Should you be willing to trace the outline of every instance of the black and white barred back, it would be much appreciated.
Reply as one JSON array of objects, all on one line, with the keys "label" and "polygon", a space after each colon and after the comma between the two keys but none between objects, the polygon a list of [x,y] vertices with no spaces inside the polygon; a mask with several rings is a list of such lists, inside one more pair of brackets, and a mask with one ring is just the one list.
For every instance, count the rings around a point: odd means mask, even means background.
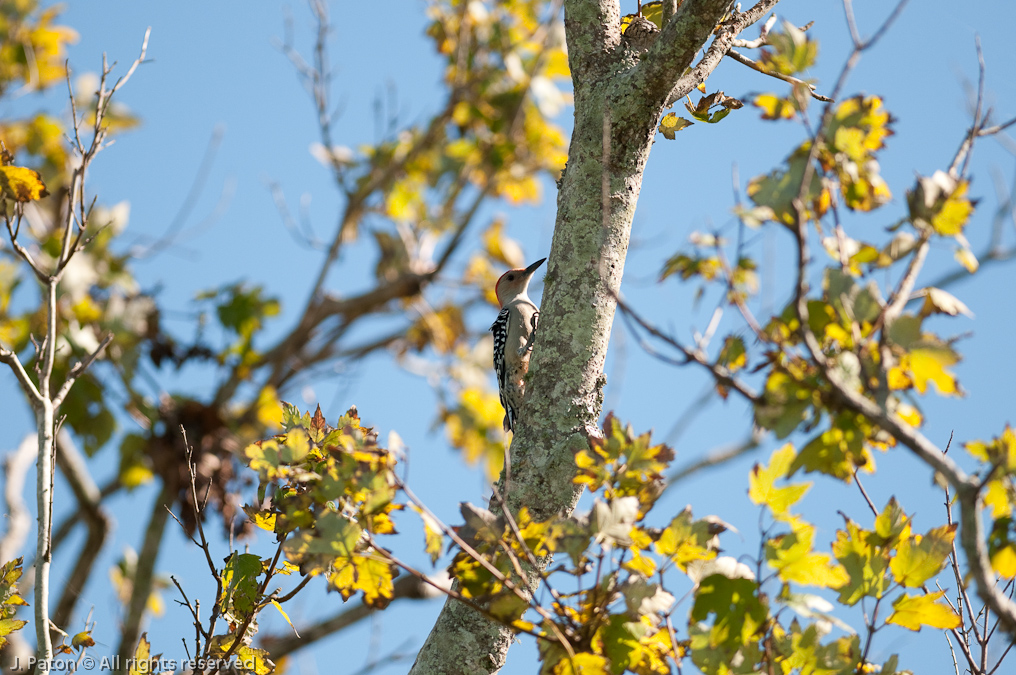
[{"label": "black and white barred back", "polygon": [[506,417],[509,431],[513,429],[516,416],[516,412],[506,399],[505,392],[507,384],[507,377],[505,355],[509,326],[510,309],[506,306],[500,312],[489,330],[493,333],[493,365],[497,377],[500,401],[506,413]]}]

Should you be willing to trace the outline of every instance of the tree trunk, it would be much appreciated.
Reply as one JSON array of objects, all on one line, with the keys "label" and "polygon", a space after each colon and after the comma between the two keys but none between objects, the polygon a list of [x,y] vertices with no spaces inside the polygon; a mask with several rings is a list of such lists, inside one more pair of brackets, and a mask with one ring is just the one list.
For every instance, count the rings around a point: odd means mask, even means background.
[{"label": "tree trunk", "polygon": [[[567,167],[559,187],[558,210],[526,396],[511,448],[512,482],[506,501],[513,513],[525,505],[538,521],[559,514],[571,514],[582,490],[571,482],[575,472],[574,453],[588,446],[588,436],[597,434],[605,378],[603,370],[633,219],[644,171],[661,112],[680,94],[676,88],[693,89],[699,76],[684,74],[730,4],[730,0],[686,0],[647,50],[639,53],[621,36],[619,3],[615,0],[565,0],[565,24],[574,91],[574,126]],[[514,633],[450,598],[415,661],[411,675],[494,673],[502,667]],[[701,70],[702,81],[716,65]],[[727,34],[721,31],[713,45]]]}]

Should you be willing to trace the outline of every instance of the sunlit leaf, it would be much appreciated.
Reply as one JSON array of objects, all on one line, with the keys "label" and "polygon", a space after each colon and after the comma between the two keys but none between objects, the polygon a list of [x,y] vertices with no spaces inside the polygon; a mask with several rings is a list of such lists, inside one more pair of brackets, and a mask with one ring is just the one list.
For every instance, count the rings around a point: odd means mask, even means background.
[{"label": "sunlit leaf", "polygon": [[932,529],[923,536],[912,536],[900,544],[896,554],[890,563],[890,568],[896,581],[907,587],[920,588],[943,568],[951,551],[957,526],[955,523]]},{"label": "sunlit leaf", "polygon": [[942,629],[954,628],[960,625],[960,618],[947,605],[937,602],[945,593],[944,590],[920,596],[911,596],[903,594],[893,602],[893,613],[886,619],[886,623],[898,625],[913,631],[918,631],[924,626]]},{"label": "sunlit leaf", "polygon": [[151,647],[150,643],[147,639],[147,633],[143,633],[139,641],[129,665],[129,675],[151,675]]},{"label": "sunlit leaf", "polygon": [[778,97],[774,94],[768,93],[757,96],[753,101],[753,105],[763,110],[762,119],[774,120],[781,119],[790,119],[794,118],[797,112],[797,108],[791,100]]},{"label": "sunlit leaf", "polygon": [[777,570],[780,578],[784,581],[829,588],[838,588],[849,582],[849,576],[843,567],[832,562],[830,554],[813,552],[814,527],[798,520],[791,533],[773,537],[765,543],[765,551],[766,559],[770,566]]},{"label": "sunlit leaf", "polygon": [[776,518],[784,518],[788,516],[789,510],[810,488],[813,483],[800,483],[777,487],[776,481],[787,477],[796,454],[792,444],[786,444],[772,454],[769,465],[766,467],[756,464],[749,475],[749,498],[756,504],[767,506]]},{"label": "sunlit leaf", "polygon": [[0,191],[7,197],[19,202],[25,202],[37,200],[50,194],[45,186],[39,173],[32,169],[14,166],[0,166]]},{"label": "sunlit leaf", "polygon": [[672,112],[666,114],[660,121],[658,128],[659,132],[665,136],[668,140],[674,140],[676,132],[677,132],[693,124],[693,122],[677,115],[678,114]]}]

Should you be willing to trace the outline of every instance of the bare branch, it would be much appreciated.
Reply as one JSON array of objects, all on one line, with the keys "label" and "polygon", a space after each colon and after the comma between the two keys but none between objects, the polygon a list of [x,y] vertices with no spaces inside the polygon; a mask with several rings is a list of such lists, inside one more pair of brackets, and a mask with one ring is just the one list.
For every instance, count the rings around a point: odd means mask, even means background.
[{"label": "bare branch", "polygon": [[[759,395],[750,386],[736,378],[725,368],[719,365],[710,363],[706,355],[699,350],[686,347],[670,336],[663,333],[631,309],[620,297],[616,298],[618,307],[626,318],[630,318],[640,327],[652,336],[670,346],[685,356],[683,360],[667,360],[674,365],[684,365],[691,362],[697,363],[707,369],[713,376],[717,383],[725,387],[736,390],[753,403],[759,401]],[[640,344],[656,357],[666,359],[646,344],[639,335]]]},{"label": "bare branch", "polygon": [[141,626],[153,586],[155,566],[168,519],[167,506],[173,502],[173,493],[166,481],[153,503],[143,541],[139,551],[134,576],[132,593],[128,604],[126,616],[120,632],[120,642],[116,652],[123,658],[129,658],[133,653],[141,633]]},{"label": "bare branch", "polygon": [[61,430],[56,437],[56,458],[58,466],[70,485],[78,504],[78,509],[86,520],[88,534],[53,612],[52,621],[58,626],[66,626],[69,621],[97,559],[102,550],[111,527],[111,519],[100,506],[102,494],[90,473],[84,458],[66,430]]},{"label": "bare branch", "polygon": [[[353,625],[374,613],[373,609],[362,603],[341,611],[308,627],[301,628],[301,636],[296,636],[288,633],[284,635],[268,635],[261,639],[260,647],[266,649],[276,661],[296,650],[300,649]],[[415,576],[410,575],[398,578],[394,584],[392,601],[404,599],[424,600],[442,596],[442,592]]]},{"label": "bare branch", "polygon": [[[979,131],[986,121],[983,115],[983,105],[985,86],[986,67],[979,37],[975,35],[975,44],[978,63],[978,82],[972,122],[968,132],[956,153],[949,169],[949,174],[955,178],[965,175],[968,167],[975,140],[980,136]],[[959,168],[962,163],[962,169]]]},{"label": "bare branch", "polygon": [[10,217],[5,217],[5,224],[7,228],[12,247],[18,255],[29,267],[41,283],[47,283],[48,275],[36,262],[28,250],[17,240],[21,217],[21,205],[15,205],[15,219],[18,223],[18,226],[13,225]]},{"label": "bare branch", "polygon": [[9,365],[14,373],[28,401],[34,409],[38,409],[42,402],[42,397],[39,391],[24,368],[17,356],[13,351],[0,346],[0,361]]},{"label": "bare branch", "polygon": [[703,470],[718,467],[743,456],[758,448],[761,440],[761,434],[753,431],[752,435],[742,442],[735,445],[708,453],[705,457],[676,470],[667,477],[667,489]]},{"label": "bare branch", "polygon": [[819,101],[828,102],[833,101],[828,97],[817,93],[815,85],[800,79],[774,71],[764,69],[755,61],[731,48],[725,55],[740,63],[747,66],[758,72],[795,85],[806,87],[812,97]]},{"label": "bare branch", "polygon": [[1016,117],[1001,124],[990,127],[980,129],[978,132],[978,136],[988,136],[997,134],[1007,129],[1016,124]]},{"label": "bare branch", "polygon": [[768,35],[775,23],[777,18],[775,14],[771,14],[769,18],[763,25],[760,30],[760,36],[753,40],[735,39],[732,43],[732,47],[750,49],[756,49],[768,44]]},{"label": "bare branch", "polygon": [[57,394],[53,399],[53,404],[56,408],[60,406],[76,380],[98,357],[114,338],[113,332],[108,332],[97,348],[82,361],[78,363],[71,369]]},{"label": "bare branch", "polygon": [[146,30],[139,56],[135,60],[130,67],[127,73],[117,81],[109,93],[109,97],[127,83],[136,70],[138,66],[144,62],[146,56],[151,30],[149,26]]},{"label": "bare branch", "polygon": [[7,526],[5,532],[0,540],[0,561],[7,561],[15,559],[25,542],[31,526],[31,518],[23,496],[27,472],[35,456],[36,436],[30,433],[22,440],[17,449],[6,454],[3,461],[3,470],[5,475],[4,492]]},{"label": "bare branch", "polygon": [[[745,12],[736,14],[722,26],[705,54],[689,72],[680,76],[673,85],[665,99],[664,106],[668,107],[689,93],[706,79],[730,49],[736,36],[749,26],[757,22],[777,4],[779,0],[761,0]],[[672,19],[672,23],[678,20],[685,7],[684,3],[676,16]],[[680,70],[672,71],[682,73],[691,61],[690,57]],[[663,35],[657,43],[663,42]],[[708,32],[703,38],[707,38]]]}]

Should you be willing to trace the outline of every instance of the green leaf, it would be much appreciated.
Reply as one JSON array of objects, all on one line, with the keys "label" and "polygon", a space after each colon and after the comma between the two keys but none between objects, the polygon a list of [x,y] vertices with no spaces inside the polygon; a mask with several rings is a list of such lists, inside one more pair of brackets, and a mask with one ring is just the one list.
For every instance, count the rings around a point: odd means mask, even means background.
[{"label": "green leaf", "polygon": [[[758,176],[749,181],[746,191],[751,200],[758,206],[767,206],[771,208],[779,221],[786,225],[793,225],[796,220],[796,210],[793,204],[798,197],[804,177],[809,151],[806,145],[800,147],[787,159],[787,168],[776,170],[765,176]],[[831,197],[820,176],[820,172],[816,169],[812,173],[810,182],[805,193],[804,205],[807,212],[800,215],[805,219],[810,219],[824,214],[830,206]]]},{"label": "green leaf", "polygon": [[732,579],[720,574],[714,574],[701,580],[696,591],[695,600],[690,616],[693,621],[704,621],[711,615],[715,615],[712,632],[718,643],[733,647],[739,647],[748,644],[763,626],[768,616],[767,608],[756,595],[758,587],[756,581],[742,578]]},{"label": "green leaf", "polygon": [[510,624],[521,618],[529,608],[529,603],[525,600],[519,597],[514,591],[506,590],[496,595],[490,602],[488,609],[493,616],[505,624]]},{"label": "green leaf", "polygon": [[807,69],[814,63],[818,53],[818,43],[807,38],[805,32],[788,21],[784,21],[782,31],[768,34],[768,43],[771,48],[764,50],[759,62],[760,67],[766,72],[774,72],[788,75],[792,75]]},{"label": "green leaf", "polygon": [[718,365],[722,365],[731,373],[738,371],[746,365],[746,350],[743,338],[736,336],[728,336],[725,340],[718,358]]},{"label": "green leaf", "polygon": [[251,615],[260,599],[258,595],[259,586],[257,579],[262,570],[262,562],[259,556],[247,553],[241,554],[234,551],[227,559],[221,576],[223,588],[222,601],[222,609],[232,614],[238,618],[245,618]]},{"label": "green leaf", "polygon": [[802,468],[807,472],[820,472],[847,481],[851,480],[856,469],[862,468],[870,472],[874,470],[874,460],[866,446],[867,435],[870,427],[861,416],[850,413],[841,413],[834,418],[831,427],[817,436],[804,446],[792,464],[792,473]]}]

